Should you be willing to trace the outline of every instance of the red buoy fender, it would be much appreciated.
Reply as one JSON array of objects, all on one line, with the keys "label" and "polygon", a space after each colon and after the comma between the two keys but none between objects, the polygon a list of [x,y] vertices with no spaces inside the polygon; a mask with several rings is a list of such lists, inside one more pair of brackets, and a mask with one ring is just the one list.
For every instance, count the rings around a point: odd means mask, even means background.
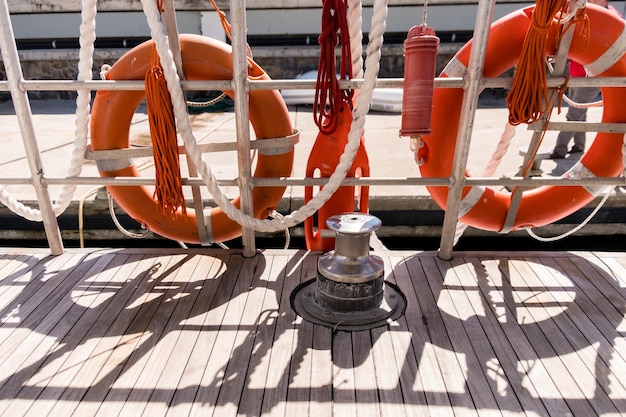
[{"label": "red buoy fender", "polygon": [[[626,76],[626,30],[624,20],[608,10],[592,4],[587,4],[588,28],[581,21],[577,24],[568,57],[584,65],[592,76]],[[418,150],[417,159],[423,160],[420,170],[422,177],[451,177],[453,157],[461,113],[463,89],[438,88],[435,92],[431,135],[423,137],[424,146]],[[513,224],[510,230],[547,225],[563,218],[588,204],[605,187],[561,186],[543,186],[524,192]],[[517,64],[525,37],[531,22],[533,7],[528,7],[505,16],[492,24],[485,56],[484,77],[492,78],[500,75]],[[502,231],[509,209],[512,193],[477,186],[464,188],[459,219],[466,224],[488,231]],[[564,175],[568,177],[616,177],[623,171],[622,156],[623,133],[598,132],[590,147],[577,164]],[[622,87],[601,87],[604,105],[602,123],[626,123],[626,88]],[[462,77],[466,73],[471,47],[471,41],[456,54],[443,71],[441,77]],[[428,187],[430,194],[440,207],[445,208],[448,195],[448,187]],[[553,22],[548,41],[548,55],[554,54],[557,25]]]},{"label": "red buoy fender", "polygon": [[[333,216],[355,211],[367,213],[369,205],[369,187],[341,186],[333,194],[317,211],[317,231],[315,228],[313,215],[304,219],[304,231],[307,249],[317,251],[329,251],[335,249],[335,237],[323,237],[323,230],[330,230],[326,221]],[[329,178],[338,166],[348,140],[352,122],[352,113],[349,104],[344,102],[340,108],[337,117],[337,127],[333,133],[327,133],[319,132],[309,155],[306,168],[306,177],[312,177]],[[347,178],[366,177],[370,175],[369,161],[363,137],[361,137],[359,146],[352,164],[346,175]],[[313,199],[313,186],[305,186],[304,193],[304,200],[305,204]]]},{"label": "red buoy fender", "polygon": [[[96,94],[91,117],[91,146],[94,151],[129,148],[130,119],[145,96],[144,91],[101,91]],[[155,233],[174,240],[190,243],[200,243],[194,210],[188,210],[184,215],[180,209],[174,219],[157,213],[157,204],[153,198],[153,187],[139,186],[107,186],[108,190],[120,206],[134,219],[145,224]],[[233,76],[231,47],[226,44],[201,35],[180,35],[180,43],[186,80],[231,80]],[[255,90],[250,92],[250,121],[258,139],[288,137],[294,133],[288,110],[277,90]],[[152,41],[147,41],[131,50],[115,63],[107,74],[107,78],[113,80],[143,80],[151,65]],[[265,154],[259,151],[254,177],[286,177],[291,175],[294,150],[290,149],[280,154]],[[221,209],[215,208],[206,213],[207,231],[212,242],[222,242],[238,237],[241,233],[240,225],[226,216]],[[253,191],[254,214],[255,218],[266,218],[276,206],[284,193],[285,187],[255,187]],[[99,173],[104,177],[137,177],[141,175],[131,160],[98,160]],[[266,73],[255,63],[249,60],[249,78],[254,79],[269,79]],[[232,202],[239,208],[239,197]],[[232,97],[232,91],[225,92]]]}]

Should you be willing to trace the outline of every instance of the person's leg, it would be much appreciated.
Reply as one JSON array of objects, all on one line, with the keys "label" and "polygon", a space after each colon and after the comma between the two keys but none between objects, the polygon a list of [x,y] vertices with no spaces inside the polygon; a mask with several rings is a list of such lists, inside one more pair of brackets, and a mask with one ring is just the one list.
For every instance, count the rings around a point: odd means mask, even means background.
[{"label": "person's leg", "polygon": [[[568,146],[569,142],[575,134],[575,132],[569,131],[561,131],[558,135],[556,140],[556,144],[552,152],[549,157],[551,159],[561,159],[565,157],[568,151]],[[569,105],[566,115],[566,120],[570,121],[575,120],[580,116],[580,109]],[[577,88],[570,87],[568,91],[570,96],[575,96]]]},{"label": "person's leg", "polygon": [[[564,158],[568,151],[568,145],[570,140],[574,137],[574,144],[573,151],[584,151],[585,145],[585,132],[579,132],[561,131],[557,137],[555,146],[549,158],[552,159],[559,159]],[[587,103],[594,99],[599,94],[599,88],[595,87],[570,87],[568,91],[570,99],[576,103]],[[569,106],[566,115],[566,120],[571,121],[586,121],[587,109],[573,106]]]},{"label": "person's leg", "polygon": [[585,148],[586,136],[586,132],[576,132],[573,137],[573,143],[574,143],[572,147],[569,151],[569,153],[580,153],[584,152]]},{"label": "person's leg", "polygon": [[563,131],[558,134],[556,141],[556,144],[552,152],[549,157],[551,159],[561,159],[565,157],[567,153],[568,149],[568,144],[570,140],[573,136],[575,132],[567,131]]},{"label": "person's leg", "polygon": [[[578,103],[588,103],[593,101],[599,94],[599,88],[595,87],[580,87],[575,89],[575,91],[571,98],[574,101]],[[576,132],[573,137],[575,143],[569,152],[584,152],[586,139],[586,135],[585,132]],[[586,121],[587,117],[587,108],[578,108],[570,107],[574,110],[572,114],[568,111],[568,117],[566,116],[567,120],[580,121]]]}]

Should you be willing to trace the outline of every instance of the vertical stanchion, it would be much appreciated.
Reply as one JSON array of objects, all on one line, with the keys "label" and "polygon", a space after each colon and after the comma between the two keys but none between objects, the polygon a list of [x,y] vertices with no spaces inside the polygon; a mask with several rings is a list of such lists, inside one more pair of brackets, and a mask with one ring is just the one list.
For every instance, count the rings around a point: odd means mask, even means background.
[{"label": "vertical stanchion", "polygon": [[32,178],[32,184],[36,193],[49,246],[53,255],[63,254],[64,249],[60,231],[53,208],[52,202],[47,188],[43,183],[43,167],[34,129],[30,104],[27,92],[19,85],[23,80],[23,74],[21,68],[8,8],[7,1],[3,0],[0,3],[0,48],[4,63],[8,84],[26,152],[29,167]]},{"label": "vertical stanchion", "polygon": [[439,252],[438,256],[445,260],[451,260],[454,243],[455,231],[459,213],[463,188],[465,184],[465,169],[468,160],[470,143],[478,100],[482,84],[482,76],[488,37],[495,7],[495,0],[479,0],[473,40],[468,68],[469,82],[463,98],[462,108],[453,162],[451,177],[452,183],[450,187],[446,207]]},{"label": "vertical stanchion", "polygon": [[[179,77],[183,81],[185,78],[183,63],[183,58],[181,53],[177,23],[175,9],[173,0],[166,0],[164,3],[164,13],[170,49],[171,49]],[[202,245],[210,245],[211,243],[208,236],[207,229],[203,212],[203,204],[201,190],[199,186],[193,185],[191,188],[193,201],[193,205],[196,216],[199,240]],[[188,152],[185,153],[188,173],[192,177],[198,176],[198,172]]]},{"label": "vertical stanchion", "polygon": [[[245,0],[230,0],[231,19],[233,30],[232,34],[233,80],[234,102],[237,139],[239,183],[240,193],[241,209],[244,214],[253,216],[252,183],[251,179],[252,175],[250,155],[249,97],[248,68],[246,49],[247,40],[246,15],[246,7]],[[256,252],[254,230],[242,227],[242,235],[243,253],[245,257],[253,257]]]}]

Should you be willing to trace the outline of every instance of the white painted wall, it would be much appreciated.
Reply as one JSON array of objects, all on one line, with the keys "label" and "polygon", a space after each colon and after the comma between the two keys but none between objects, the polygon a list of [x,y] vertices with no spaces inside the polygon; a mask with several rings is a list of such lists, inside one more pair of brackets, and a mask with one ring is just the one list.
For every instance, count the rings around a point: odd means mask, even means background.
[{"label": "white painted wall", "polygon": [[[247,35],[316,35],[320,32],[321,20],[321,7],[313,8],[247,9]],[[16,39],[36,39],[77,38],[79,34],[80,14],[76,13],[29,13],[11,15]],[[451,5],[439,0],[428,6],[428,24],[437,31],[447,32],[456,31],[471,31],[474,27],[477,5],[471,2]],[[102,37],[149,37],[149,30],[142,11],[129,11],[127,12],[99,12],[97,18],[97,36]],[[180,33],[195,33],[223,39],[223,33],[216,11],[189,10],[177,12],[178,25]],[[389,7],[386,33],[406,33],[412,26],[422,23],[422,5],[398,5]],[[496,4],[495,19],[531,3],[500,2]],[[363,7],[363,30],[369,32],[372,11],[371,7]],[[625,1],[614,1],[613,5],[620,10],[624,9]]]},{"label": "white painted wall", "polygon": [[222,41],[226,41],[226,36],[224,32],[219,14],[215,11],[204,11],[200,13],[201,29],[200,33],[204,36],[213,38]]}]

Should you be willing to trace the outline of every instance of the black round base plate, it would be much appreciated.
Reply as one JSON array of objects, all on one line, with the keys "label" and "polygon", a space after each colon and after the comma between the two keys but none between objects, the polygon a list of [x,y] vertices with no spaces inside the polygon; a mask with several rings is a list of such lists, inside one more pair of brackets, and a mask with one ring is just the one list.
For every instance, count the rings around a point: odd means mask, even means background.
[{"label": "black round base plate", "polygon": [[365,330],[383,326],[397,319],[403,315],[406,308],[406,298],[396,285],[385,281],[384,298],[380,306],[364,311],[347,312],[330,310],[319,305],[315,300],[316,278],[300,284],[292,293],[290,299],[293,310],[304,319],[310,322],[343,331],[354,331]]}]

